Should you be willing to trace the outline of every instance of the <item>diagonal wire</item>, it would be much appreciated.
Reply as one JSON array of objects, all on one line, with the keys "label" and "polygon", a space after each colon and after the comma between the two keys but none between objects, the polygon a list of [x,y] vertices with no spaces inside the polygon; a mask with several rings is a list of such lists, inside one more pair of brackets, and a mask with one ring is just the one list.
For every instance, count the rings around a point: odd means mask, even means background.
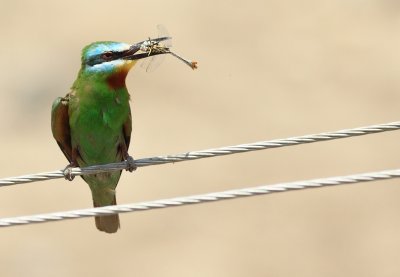
[{"label": "diagonal wire", "polygon": [[[135,161],[137,166],[140,167],[185,161],[212,157],[226,155],[241,153],[260,150],[274,148],[305,144],[309,143],[339,139],[397,130],[400,129],[400,121],[396,122],[342,130],[331,132],[308,135],[302,136],[251,143],[197,151],[188,152],[175,155],[160,156],[156,157],[140,159]],[[64,178],[63,170],[56,170],[58,171],[47,172],[10,178],[0,179],[0,186],[6,186],[60,178]],[[127,168],[127,161],[103,165],[90,166],[83,168],[72,168],[72,176],[90,174],[94,174],[109,171],[115,171],[122,170]]]},{"label": "diagonal wire", "polygon": [[271,193],[305,189],[337,185],[351,184],[363,182],[396,178],[400,178],[400,168],[393,170],[389,170],[351,175],[321,179],[283,183],[240,189],[197,195],[175,198],[145,202],[121,205],[110,206],[61,212],[34,215],[0,219],[0,227],[5,227],[17,225],[24,225],[29,224],[80,218],[98,216],[129,212],[136,212],[148,210],[196,204],[219,201],[225,200]]}]

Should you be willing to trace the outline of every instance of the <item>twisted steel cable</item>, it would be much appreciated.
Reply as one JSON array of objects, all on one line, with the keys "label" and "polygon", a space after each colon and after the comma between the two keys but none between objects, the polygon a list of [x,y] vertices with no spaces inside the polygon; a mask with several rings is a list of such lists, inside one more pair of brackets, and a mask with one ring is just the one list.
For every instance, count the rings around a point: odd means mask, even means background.
[{"label": "twisted steel cable", "polygon": [[329,186],[349,184],[396,178],[400,178],[400,168],[393,170],[389,170],[352,175],[313,180],[282,183],[232,190],[175,198],[152,201],[138,203],[110,206],[61,212],[34,215],[0,219],[0,227],[6,227],[18,225],[24,225],[36,223],[42,223],[46,222],[97,216],[129,212],[136,212],[148,210],[196,204],[233,199],[241,197],[247,197],[271,193]]},{"label": "twisted steel cable", "polygon": [[[400,121],[390,123],[374,125],[369,126],[323,133],[280,139],[230,146],[205,150],[188,152],[175,155],[162,156],[140,159],[135,161],[137,167],[141,167],[169,163],[173,163],[190,160],[247,152],[273,148],[283,147],[295,145],[346,138],[396,130],[400,129]],[[47,172],[23,176],[0,179],[0,187],[33,182],[60,178],[64,178],[64,170],[56,170],[58,171]],[[88,174],[94,174],[109,171],[113,171],[122,170],[127,168],[127,161],[103,165],[90,166],[83,168],[73,168],[71,172],[73,176]]]}]

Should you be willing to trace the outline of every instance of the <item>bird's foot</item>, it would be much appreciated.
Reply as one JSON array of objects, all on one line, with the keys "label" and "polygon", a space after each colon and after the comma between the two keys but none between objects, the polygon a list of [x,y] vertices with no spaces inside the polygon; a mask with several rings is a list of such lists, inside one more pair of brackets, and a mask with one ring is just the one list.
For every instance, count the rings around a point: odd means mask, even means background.
[{"label": "bird's foot", "polygon": [[136,170],[137,169],[137,165],[136,165],[135,161],[132,156],[129,156],[126,158],[127,166],[126,170],[130,172],[132,172]]},{"label": "bird's foot", "polygon": [[73,163],[69,163],[71,164],[67,165],[63,171],[63,174],[66,180],[72,181],[75,177],[72,172],[73,167],[75,167],[75,164]]}]

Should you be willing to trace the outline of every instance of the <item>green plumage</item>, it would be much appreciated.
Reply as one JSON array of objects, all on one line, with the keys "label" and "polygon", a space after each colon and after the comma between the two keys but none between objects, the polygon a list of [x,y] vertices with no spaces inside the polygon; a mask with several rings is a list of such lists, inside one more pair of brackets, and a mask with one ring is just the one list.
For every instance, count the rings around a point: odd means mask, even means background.
[{"label": "green plumage", "polygon": [[[109,60],[104,54],[112,52],[121,53],[128,47],[124,44],[109,42],[98,42],[88,46],[83,50],[82,59],[82,67],[70,93],[63,98],[58,98],[54,101],[52,109],[52,129],[53,135],[60,147],[72,166],[86,167],[86,166],[123,161],[129,157],[128,152],[131,133],[131,115],[129,103],[129,95],[125,85],[125,78],[130,68],[134,65],[135,61],[122,59]],[[111,205],[116,205],[115,190],[122,171],[114,171],[105,173],[83,176],[84,180],[88,183],[92,193],[93,201],[95,207]],[[109,233],[115,233],[119,227],[119,218],[117,214],[108,216],[96,217],[96,225],[99,230]]]}]

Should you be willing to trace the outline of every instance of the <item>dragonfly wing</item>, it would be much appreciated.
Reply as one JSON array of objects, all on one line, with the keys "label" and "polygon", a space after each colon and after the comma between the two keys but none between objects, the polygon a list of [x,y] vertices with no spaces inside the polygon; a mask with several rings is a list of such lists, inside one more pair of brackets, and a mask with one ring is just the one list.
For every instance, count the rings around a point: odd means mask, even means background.
[{"label": "dragonfly wing", "polygon": [[144,68],[146,71],[147,72],[152,72],[157,68],[158,68],[160,64],[164,61],[165,57],[165,55],[163,54],[159,55],[153,56],[152,57],[145,59],[145,61],[148,60],[148,63],[146,63]]},{"label": "dragonfly wing", "polygon": [[[170,37],[169,34],[169,33],[165,26],[161,24],[159,24],[157,25],[158,33],[158,37]],[[162,42],[163,45],[169,48],[172,47],[172,40],[171,38]]]}]

